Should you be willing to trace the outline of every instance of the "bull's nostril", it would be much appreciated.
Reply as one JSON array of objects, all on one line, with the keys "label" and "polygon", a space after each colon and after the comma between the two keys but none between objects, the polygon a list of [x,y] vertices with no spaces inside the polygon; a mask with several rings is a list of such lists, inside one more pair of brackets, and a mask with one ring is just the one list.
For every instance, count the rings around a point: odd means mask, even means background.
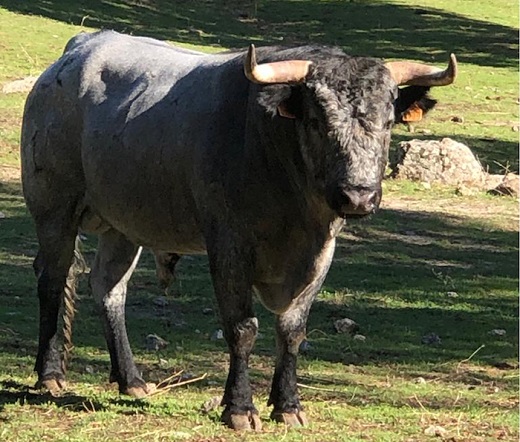
[{"label": "bull's nostril", "polygon": [[356,189],[354,190],[348,190],[343,193],[347,199],[347,203],[344,207],[346,213],[361,214],[368,214],[373,212],[377,209],[379,201],[379,194],[377,191],[366,189]]}]

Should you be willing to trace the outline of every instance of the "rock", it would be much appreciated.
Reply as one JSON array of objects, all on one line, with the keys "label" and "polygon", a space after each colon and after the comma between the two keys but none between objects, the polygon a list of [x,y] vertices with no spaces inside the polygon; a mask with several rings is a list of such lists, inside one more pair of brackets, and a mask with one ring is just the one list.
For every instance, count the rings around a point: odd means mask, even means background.
[{"label": "rock", "polygon": [[505,175],[491,174],[486,172],[469,147],[463,144],[448,138],[440,140],[412,140],[400,143],[396,154],[392,160],[390,166],[392,170],[391,177],[398,179],[406,179],[419,182],[426,190],[431,183],[437,183],[456,186],[458,195],[465,196],[475,195],[479,191],[487,191],[492,194],[518,197],[520,188],[519,174],[509,173]]},{"label": "rock", "polygon": [[202,310],[202,314],[207,315],[211,315],[213,313],[213,309],[208,307]]},{"label": "rock", "polygon": [[163,348],[165,348],[168,344],[168,342],[157,335],[155,334],[148,334],[145,340],[145,346],[148,351],[157,351]]},{"label": "rock", "polygon": [[520,182],[519,175],[511,173],[507,173],[503,178],[501,182],[495,187],[489,191],[489,193],[497,195],[509,196],[518,197],[519,193]]},{"label": "rock", "polygon": [[86,373],[90,374],[94,374],[94,368],[90,365],[86,365],[84,370],[85,370]]},{"label": "rock", "polygon": [[159,307],[164,307],[168,306],[169,303],[166,297],[162,296],[158,297],[153,300],[153,304]]},{"label": "rock", "polygon": [[391,165],[393,177],[399,179],[408,179],[414,181],[431,183],[435,182],[450,185],[482,188],[487,175],[482,166],[468,146],[445,137],[442,141],[432,140],[413,140],[399,143],[397,154]]},{"label": "rock", "polygon": [[466,185],[459,185],[455,191],[456,195],[461,196],[473,196],[477,194],[478,192],[478,188],[465,186]]},{"label": "rock", "polygon": [[450,121],[453,122],[458,123],[462,123],[464,122],[464,118],[460,116],[454,116],[450,118]]},{"label": "rock", "polygon": [[441,338],[437,334],[432,332],[422,337],[421,340],[422,343],[428,345],[437,345],[441,344]]},{"label": "rock", "polygon": [[207,414],[214,410],[218,409],[218,408],[221,404],[221,397],[217,396],[211,398],[205,402],[204,403],[200,408],[200,412],[203,414]]},{"label": "rock", "polygon": [[359,341],[363,342],[366,341],[366,337],[363,335],[359,334],[356,334],[353,336],[353,340]]},{"label": "rock", "polygon": [[185,373],[182,373],[179,379],[180,382],[189,380],[195,377],[196,376],[191,373],[187,372],[183,372]]},{"label": "rock", "polygon": [[353,320],[349,318],[345,318],[334,321],[334,325],[335,329],[337,333],[342,333],[355,334],[359,329],[359,325]]},{"label": "rock", "polygon": [[210,338],[213,341],[218,340],[220,340],[224,339],[223,331],[220,329],[218,329],[214,331]]},{"label": "rock", "polygon": [[426,380],[422,377],[417,377],[419,378],[416,378],[415,382],[418,384],[426,384]]},{"label": "rock", "polygon": [[5,213],[0,211],[0,219],[5,219],[6,217]]},{"label": "rock", "polygon": [[452,291],[448,291],[446,294],[447,297],[452,298],[458,298],[458,296],[459,296],[457,292]]},{"label": "rock", "polygon": [[444,428],[440,426],[435,425],[431,425],[431,426],[427,428],[424,430],[424,434],[428,436],[433,436],[442,437],[442,438],[447,434],[447,430]]},{"label": "rock", "polygon": [[301,343],[299,347],[299,352],[303,353],[307,353],[312,347],[310,343],[305,339],[301,342]]},{"label": "rock", "polygon": [[505,336],[507,332],[506,331],[505,329],[494,329],[488,332],[488,333],[493,336],[497,336],[502,337],[500,336]]}]

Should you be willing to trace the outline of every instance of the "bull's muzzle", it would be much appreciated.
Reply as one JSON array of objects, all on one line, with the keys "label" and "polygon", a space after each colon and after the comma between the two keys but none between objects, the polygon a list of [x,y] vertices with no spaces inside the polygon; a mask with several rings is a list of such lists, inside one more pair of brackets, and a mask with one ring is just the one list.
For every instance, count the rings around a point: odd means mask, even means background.
[{"label": "bull's muzzle", "polygon": [[352,217],[358,217],[368,215],[374,213],[378,208],[381,200],[382,192],[380,188],[376,189],[372,188],[358,187],[354,188],[348,187],[346,188],[337,188],[333,197],[333,209],[336,210],[339,215],[345,218]]}]

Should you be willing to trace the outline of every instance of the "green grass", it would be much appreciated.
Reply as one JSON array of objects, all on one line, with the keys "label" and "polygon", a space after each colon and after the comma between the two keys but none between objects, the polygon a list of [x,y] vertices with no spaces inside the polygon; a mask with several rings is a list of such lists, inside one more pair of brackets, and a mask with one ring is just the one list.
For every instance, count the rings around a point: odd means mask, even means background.
[{"label": "green grass", "polygon": [[[219,409],[201,415],[198,408],[211,397],[222,395],[227,369],[225,343],[208,339],[219,326],[217,314],[203,315],[203,307],[215,307],[206,259],[198,257],[181,261],[168,306],[159,309],[152,301],[163,294],[156,284],[152,257],[146,253],[130,284],[127,313],[129,334],[138,363],[147,379],[156,382],[180,370],[207,379],[140,402],[119,396],[108,380],[109,362],[100,324],[85,280],[81,281],[73,358],[68,374],[69,390],[55,398],[32,389],[36,379],[32,369],[37,346],[37,302],[31,265],[37,246],[32,224],[24,205],[18,178],[19,125],[26,94],[0,94],[0,211],[5,217],[0,220],[0,441],[58,440],[63,441],[165,440],[210,441],[422,441],[426,440],[485,441],[518,441],[518,201],[481,194],[459,197],[454,189],[437,186],[427,189],[418,183],[386,181],[383,211],[370,219],[350,224],[340,238],[333,265],[311,315],[308,328],[309,349],[298,361],[302,397],[312,424],[307,428],[291,431],[265,420],[263,433],[244,436],[225,429],[218,423]],[[59,55],[68,38],[80,31],[104,27],[157,37],[205,51],[244,46],[251,41],[261,44],[318,42],[339,45],[352,54],[411,59],[444,64],[450,51],[458,54],[461,75],[454,86],[433,90],[440,104],[412,133],[397,127],[393,143],[414,138],[453,138],[469,145],[491,171],[518,170],[518,77],[518,5],[505,0],[483,3],[477,0],[399,1],[168,1],[158,0],[78,1],[52,0],[28,2],[0,0],[0,84],[39,73]],[[274,341],[273,318],[257,304],[262,337],[258,341],[250,364],[256,403],[264,420],[269,414],[266,404],[272,370]],[[334,332],[333,321],[345,317],[358,321],[365,342]],[[169,341],[168,347],[155,354],[145,350],[144,337],[153,332]],[[443,438],[424,435],[431,425],[440,425],[448,431]],[[439,345],[422,345],[421,337],[434,332],[442,338]],[[85,244],[86,257],[92,261],[95,242],[91,237]],[[491,336],[492,329],[506,329],[506,336]],[[452,116],[463,116],[463,123],[452,123]]]}]

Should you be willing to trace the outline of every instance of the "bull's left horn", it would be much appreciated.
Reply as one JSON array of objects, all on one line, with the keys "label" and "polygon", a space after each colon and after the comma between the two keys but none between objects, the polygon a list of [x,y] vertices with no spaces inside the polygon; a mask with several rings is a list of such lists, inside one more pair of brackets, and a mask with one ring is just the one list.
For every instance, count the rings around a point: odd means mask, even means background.
[{"label": "bull's left horn", "polygon": [[305,60],[291,60],[268,63],[261,64],[257,64],[256,59],[255,46],[251,44],[244,62],[244,72],[246,76],[250,81],[261,84],[284,83],[300,83],[304,81],[308,73],[312,62]]},{"label": "bull's left horn", "polygon": [[445,86],[453,83],[457,75],[457,61],[455,55],[451,53],[448,67],[444,70],[424,64],[404,61],[392,62],[385,63],[386,68],[390,71],[392,77],[398,85],[434,86]]}]

